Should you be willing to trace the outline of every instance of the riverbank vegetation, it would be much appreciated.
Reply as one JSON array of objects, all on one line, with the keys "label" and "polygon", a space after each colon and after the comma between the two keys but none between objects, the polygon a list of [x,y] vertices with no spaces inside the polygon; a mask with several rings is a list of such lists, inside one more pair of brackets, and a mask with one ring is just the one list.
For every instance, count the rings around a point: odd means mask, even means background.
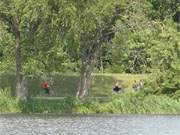
[{"label": "riverbank vegetation", "polygon": [[[13,0],[9,1],[5,0],[0,0],[0,79],[1,99],[2,112],[57,112],[98,113],[110,112],[115,113],[179,113],[180,83],[180,5],[179,0],[82,0],[76,1],[70,0],[66,1],[62,0]],[[41,82],[48,82],[54,91],[52,97],[72,97],[59,100],[50,100],[34,99],[41,96]],[[125,93],[118,96],[112,92],[112,88],[118,80]],[[134,81],[138,81],[143,78],[144,85],[138,92],[134,93],[132,87]],[[111,99],[106,102],[102,102],[95,99],[87,101],[88,97],[100,97]]]},{"label": "riverbank vegetation", "polygon": [[164,95],[158,96],[155,95],[145,96],[141,93],[127,93],[119,95],[115,95],[111,97],[104,101],[101,101],[103,100],[97,98],[89,99],[81,101],[73,97],[67,97],[63,99],[31,99],[24,101],[13,98],[10,95],[7,91],[1,91],[0,96],[1,97],[0,102],[1,109],[0,112],[3,113],[42,113],[47,114],[45,113],[64,114],[118,114],[180,114],[180,100],[170,98],[170,97]]}]

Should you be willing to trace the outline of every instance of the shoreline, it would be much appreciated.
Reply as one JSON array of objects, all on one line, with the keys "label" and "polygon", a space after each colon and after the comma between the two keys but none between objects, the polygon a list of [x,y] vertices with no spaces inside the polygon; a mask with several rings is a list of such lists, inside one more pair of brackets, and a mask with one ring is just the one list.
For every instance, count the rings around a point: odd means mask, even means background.
[{"label": "shoreline", "polygon": [[127,114],[116,113],[112,114],[114,113],[98,113],[88,114],[72,113],[12,113],[6,112],[8,113],[0,113],[0,116],[52,116],[67,117],[65,116],[76,117],[80,116],[83,117],[129,117],[134,116],[132,117],[137,116],[135,117],[142,116],[140,117],[144,116],[142,117],[151,116],[180,116],[180,113],[176,114],[169,114],[167,113],[168,114],[163,113],[165,114],[156,113],[152,114],[148,113],[150,114],[146,114],[144,113],[140,114],[136,113],[138,114],[131,113]]}]

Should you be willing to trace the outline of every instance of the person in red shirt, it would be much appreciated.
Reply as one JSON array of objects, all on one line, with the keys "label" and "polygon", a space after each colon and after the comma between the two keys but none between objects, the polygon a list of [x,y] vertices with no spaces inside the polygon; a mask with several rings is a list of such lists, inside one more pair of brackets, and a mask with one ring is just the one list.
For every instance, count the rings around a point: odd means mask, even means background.
[{"label": "person in red shirt", "polygon": [[50,93],[50,87],[48,82],[45,82],[41,84],[41,89],[42,87],[45,91],[45,93],[49,95]]}]

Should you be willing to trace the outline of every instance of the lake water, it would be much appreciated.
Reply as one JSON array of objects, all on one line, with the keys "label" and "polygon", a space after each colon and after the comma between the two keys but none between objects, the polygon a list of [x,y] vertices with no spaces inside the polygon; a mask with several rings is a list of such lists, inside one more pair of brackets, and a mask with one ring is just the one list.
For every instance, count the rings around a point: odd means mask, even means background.
[{"label": "lake water", "polygon": [[124,115],[116,116],[112,115],[84,116],[58,116],[42,115],[44,116],[36,115],[16,115],[0,115],[0,135],[180,135],[180,116],[169,116],[171,115],[165,116],[166,115],[161,116],[157,116],[129,115]]}]

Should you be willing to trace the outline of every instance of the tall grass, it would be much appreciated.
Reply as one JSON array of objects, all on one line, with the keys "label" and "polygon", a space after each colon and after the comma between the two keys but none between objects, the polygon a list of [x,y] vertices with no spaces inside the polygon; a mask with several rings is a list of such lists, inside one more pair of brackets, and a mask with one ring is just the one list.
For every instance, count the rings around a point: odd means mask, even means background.
[{"label": "tall grass", "polygon": [[0,89],[0,112],[9,112],[7,113],[16,112],[21,112],[21,109],[19,105],[19,101],[16,99],[12,97],[11,98],[11,93],[9,89]]},{"label": "tall grass", "polygon": [[63,100],[48,100],[50,101],[44,100],[32,100],[27,102],[22,110],[24,112],[29,112],[36,113],[34,112],[43,113],[41,112],[48,113],[63,113],[90,114],[104,113],[125,114],[180,114],[180,101],[172,99],[166,96],[156,96],[152,95],[150,96],[144,97],[138,94],[130,93],[126,93],[128,94],[123,94],[119,96],[113,96],[111,100],[106,102],[102,102],[97,100],[87,100],[83,101],[77,100],[74,98],[69,97]]},{"label": "tall grass", "polygon": [[107,112],[111,113],[130,114],[180,114],[180,101],[172,99],[166,96],[160,96],[150,95],[145,97],[138,94],[130,93],[128,93],[121,96],[115,98],[111,101],[107,103],[102,104],[98,111],[101,113]]},{"label": "tall grass", "polygon": [[68,97],[62,100],[42,99],[30,99],[26,101],[20,101],[15,98],[11,97],[9,90],[5,89],[6,90],[0,90],[0,110],[1,114],[3,112],[7,113],[11,112],[34,113],[55,113],[66,114],[64,113],[73,114],[92,114],[103,113],[124,114],[180,114],[180,101],[171,98],[163,95],[159,96],[152,95],[144,96],[138,93],[127,93],[119,95],[112,96],[109,101],[103,101],[96,99],[90,99],[81,101],[76,99],[72,97]]},{"label": "tall grass", "polygon": [[39,99],[29,99],[31,100],[21,102],[21,109],[23,113],[73,113],[72,110],[74,108],[75,102],[76,100],[73,98],[65,98],[67,99],[59,100],[55,100]]}]

